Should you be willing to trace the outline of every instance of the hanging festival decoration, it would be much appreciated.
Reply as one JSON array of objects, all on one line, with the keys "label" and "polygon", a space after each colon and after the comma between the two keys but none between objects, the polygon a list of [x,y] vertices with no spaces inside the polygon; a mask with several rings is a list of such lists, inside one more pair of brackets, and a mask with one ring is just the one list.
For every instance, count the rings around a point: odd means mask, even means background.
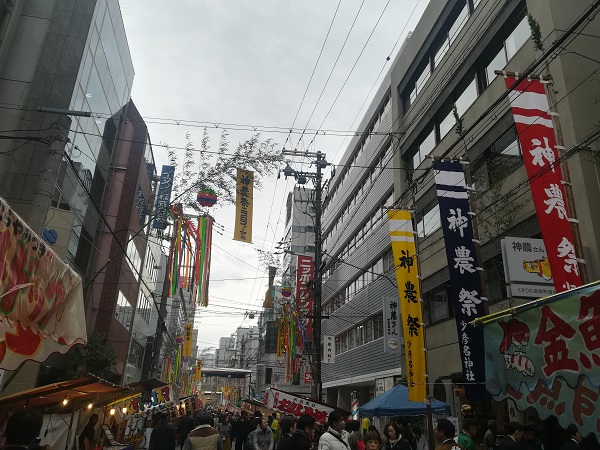
[{"label": "hanging festival decoration", "polygon": [[181,209],[176,206],[169,213],[174,222],[169,257],[169,269],[170,295],[173,296],[177,293],[177,289],[187,289],[192,292],[194,302],[203,306],[208,306],[208,286],[209,282],[212,238],[213,218],[208,215],[199,216],[196,225],[182,213]]},{"label": "hanging festival decoration", "polygon": [[214,190],[209,188],[203,188],[198,192],[197,196],[197,200],[200,205],[206,207],[211,207],[215,205],[217,201],[217,196]]},{"label": "hanging festival decoration", "polygon": [[281,292],[282,290],[282,296],[285,298],[289,298],[292,294],[292,288],[288,286],[283,286]]}]

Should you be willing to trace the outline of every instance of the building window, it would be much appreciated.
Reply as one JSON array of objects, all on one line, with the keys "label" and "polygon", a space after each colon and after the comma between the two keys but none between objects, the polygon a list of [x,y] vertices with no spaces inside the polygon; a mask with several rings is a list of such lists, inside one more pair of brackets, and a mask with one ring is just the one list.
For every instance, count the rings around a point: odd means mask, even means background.
[{"label": "building window", "polygon": [[499,138],[478,158],[474,162],[472,168],[474,185],[478,192],[484,192],[502,182],[508,176],[521,166],[522,162],[522,155],[515,127],[513,125]]},{"label": "building window", "polygon": [[531,32],[529,26],[526,14],[520,20],[514,29],[510,33],[507,38],[497,44],[489,49],[490,53],[495,56],[485,65],[486,81],[488,86],[496,77],[494,70],[503,70],[508,63],[531,36]]},{"label": "building window", "polygon": [[428,155],[432,152],[436,145],[435,129],[432,128],[429,132],[421,142],[417,150],[412,159],[413,168],[417,168]]},{"label": "building window", "polygon": [[270,385],[272,382],[272,375],[273,369],[271,368],[266,368],[265,375],[265,384],[266,384]]},{"label": "building window", "polygon": [[418,219],[417,226],[417,233],[419,237],[423,238],[427,236],[436,230],[441,227],[441,221],[439,207],[439,205],[436,200],[435,203],[428,206],[418,213],[417,218]]},{"label": "building window", "polygon": [[115,317],[126,329],[130,329],[133,310],[132,306],[121,291],[119,291],[118,296],[117,303],[115,311]]},{"label": "building window", "polygon": [[427,304],[427,309],[429,312],[429,322],[433,323],[445,320],[450,317],[449,299],[447,289],[445,285],[444,285],[436,289],[425,294],[425,301]]},{"label": "building window", "polygon": [[130,235],[130,241],[127,247],[127,262],[129,266],[132,271],[135,278],[139,281],[140,271],[142,261],[134,241]]}]

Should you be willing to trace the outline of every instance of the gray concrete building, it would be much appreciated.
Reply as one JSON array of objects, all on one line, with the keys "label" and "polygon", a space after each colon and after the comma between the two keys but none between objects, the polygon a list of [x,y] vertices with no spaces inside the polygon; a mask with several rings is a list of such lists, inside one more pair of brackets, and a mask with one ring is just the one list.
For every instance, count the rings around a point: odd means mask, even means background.
[{"label": "gray concrete building", "polygon": [[[351,392],[356,390],[362,404],[374,395],[381,378],[400,376],[404,358],[391,358],[382,352],[380,317],[382,297],[399,294],[383,273],[394,281],[388,227],[383,213],[392,205],[414,209],[418,238],[430,393],[450,403],[455,414],[466,400],[460,390],[462,378],[456,327],[449,291],[450,284],[439,212],[428,155],[441,155],[451,148],[448,156],[467,157],[476,192],[475,211],[485,211],[478,220],[490,312],[510,306],[502,267],[501,236],[541,237],[508,99],[487,111],[506,90],[505,82],[493,70],[524,71],[540,57],[532,42],[526,16],[529,12],[538,22],[547,48],[594,2],[502,0],[431,0],[413,33],[396,59],[358,129],[365,132],[351,143],[342,160],[346,167],[334,176],[326,202],[324,230],[327,272],[324,284],[324,309],[332,317],[323,322],[323,334],[336,336],[336,363],[323,365],[323,379],[328,401],[348,408]],[[590,19],[549,60],[567,150],[585,142],[585,147],[568,159],[589,281],[599,278],[600,212],[594,206],[599,194],[597,142],[586,140],[598,126],[600,86],[594,79],[599,66],[594,55],[600,22]],[[460,142],[452,109],[455,105],[466,134]],[[501,405],[494,410],[497,418],[508,420],[508,412]],[[388,98],[391,106],[378,125],[377,118]],[[512,302],[527,301],[513,297]],[[379,155],[386,156],[380,165]],[[535,73],[542,74],[543,65]]]}]

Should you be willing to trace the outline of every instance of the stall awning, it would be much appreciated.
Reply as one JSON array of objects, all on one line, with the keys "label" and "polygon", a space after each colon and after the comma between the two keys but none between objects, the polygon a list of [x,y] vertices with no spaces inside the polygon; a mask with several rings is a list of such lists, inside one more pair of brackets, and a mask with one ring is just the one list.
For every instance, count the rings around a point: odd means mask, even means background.
[{"label": "stall awning", "polygon": [[[73,380],[55,383],[35,388],[4,397],[0,397],[0,409],[28,406],[46,409],[62,409],[66,411],[79,407],[85,403],[93,403],[95,406],[106,402],[107,398],[117,397],[129,394],[132,388],[115,385],[92,375],[87,375]],[[67,405],[62,404],[66,397],[68,401]]]},{"label": "stall awning", "polygon": [[[151,388],[165,384],[156,380],[148,380],[124,386],[115,385],[92,375],[86,375],[79,378],[47,385],[20,392],[6,397],[0,397],[0,409],[6,409],[27,406],[56,411],[68,411],[91,403],[95,406],[103,406],[140,393],[145,389]],[[67,405],[63,405],[64,398],[68,400]]]}]

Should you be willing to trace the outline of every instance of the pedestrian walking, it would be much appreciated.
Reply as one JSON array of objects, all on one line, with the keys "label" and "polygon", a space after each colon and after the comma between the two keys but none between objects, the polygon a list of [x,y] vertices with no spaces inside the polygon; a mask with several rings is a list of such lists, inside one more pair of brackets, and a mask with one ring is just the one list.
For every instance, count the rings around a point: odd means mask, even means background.
[{"label": "pedestrian walking", "polygon": [[581,447],[582,437],[577,428],[573,423],[567,427],[568,440],[560,447],[560,450],[579,450]]},{"label": "pedestrian walking", "polygon": [[297,422],[296,428],[291,436],[282,440],[277,450],[310,450],[311,444],[314,437],[315,418],[309,415],[301,415]]},{"label": "pedestrian walking", "polygon": [[281,438],[277,447],[277,450],[283,450],[283,443],[292,436],[295,431],[296,422],[295,418],[289,418],[287,417],[280,420],[279,423],[280,428]]},{"label": "pedestrian walking", "polygon": [[441,419],[437,421],[437,426],[435,430],[435,435],[438,445],[435,450],[465,450],[463,446],[455,442],[454,438],[456,431],[455,427],[453,423],[447,419]]},{"label": "pedestrian walking", "polygon": [[93,444],[95,441],[95,425],[98,423],[99,417],[97,414],[92,414],[87,424],[82,431],[79,436],[78,441],[80,450],[87,450],[91,449]]},{"label": "pedestrian walking", "polygon": [[164,413],[159,413],[158,417],[159,423],[152,429],[148,450],[175,450],[176,444],[176,430],[174,426],[169,423],[168,415]]},{"label": "pedestrian walking", "polygon": [[386,426],[384,430],[384,434],[387,440],[386,446],[386,450],[413,450],[408,440],[404,438],[401,432],[399,425],[395,422],[389,422]]},{"label": "pedestrian walking", "polygon": [[416,442],[416,450],[429,450],[429,445],[427,437],[423,435],[422,431],[419,427],[415,427],[413,430]]},{"label": "pedestrian walking", "polygon": [[477,422],[473,419],[466,419],[463,424],[463,429],[460,433],[458,437],[458,443],[463,446],[467,450],[476,450],[475,444],[473,440],[477,433]]},{"label": "pedestrian walking", "polygon": [[32,448],[51,450],[49,445],[39,447],[39,437],[43,422],[42,416],[30,408],[15,411],[8,419],[6,425],[5,435],[7,443],[5,450],[23,450],[23,448]]},{"label": "pedestrian walking", "polygon": [[382,442],[380,433],[376,430],[370,430],[364,435],[365,449],[368,450],[380,450],[382,446]]},{"label": "pedestrian walking", "polygon": [[521,450],[544,450],[544,447],[542,443],[536,436],[534,428],[530,425],[523,426],[523,438],[519,445]]},{"label": "pedestrian walking", "polygon": [[506,426],[505,430],[506,436],[500,440],[499,445],[499,450],[519,450],[519,444],[517,444],[521,441],[523,434],[523,427],[520,423],[516,422],[509,422]]},{"label": "pedestrian walking", "polygon": [[181,450],[224,450],[222,441],[218,430],[211,426],[213,422],[213,418],[211,414],[204,412],[198,415],[198,419],[199,425],[190,432],[187,439],[183,445]]},{"label": "pedestrian walking", "polygon": [[273,436],[275,444],[277,444],[279,440],[279,430],[280,426],[279,425],[279,421],[277,417],[277,413],[273,412],[271,416],[271,420],[270,427],[273,433]]},{"label": "pedestrian walking", "polygon": [[248,415],[246,411],[242,411],[240,416],[238,418],[232,425],[232,435],[235,442],[235,450],[243,450],[244,445],[247,434],[246,430],[248,426]]},{"label": "pedestrian walking", "polygon": [[231,419],[229,415],[224,415],[218,429],[223,445],[223,450],[231,450],[232,428]]},{"label": "pedestrian walking", "polygon": [[319,440],[318,450],[349,450],[349,445],[346,436],[342,433],[345,426],[344,418],[341,412],[334,410],[328,415],[328,427],[327,431],[323,433]]},{"label": "pedestrian walking", "polygon": [[192,415],[192,411],[188,410],[186,413],[186,415],[181,418],[177,428],[177,432],[179,437],[180,444],[182,447],[188,435],[195,426],[195,421]]},{"label": "pedestrian walking", "polygon": [[347,431],[349,432],[348,439],[348,443],[351,450],[365,450],[364,442],[364,438],[362,433],[360,432],[361,426],[360,422],[356,420],[353,420],[347,424]]},{"label": "pedestrian walking", "polygon": [[272,431],[268,424],[267,418],[261,418],[259,423],[255,430],[250,433],[247,443],[251,445],[250,449],[257,450],[273,450],[274,446],[274,441]]},{"label": "pedestrian walking", "polygon": [[484,450],[493,450],[497,448],[496,437],[497,439],[497,422],[494,420],[488,420],[488,428],[484,436]]}]

